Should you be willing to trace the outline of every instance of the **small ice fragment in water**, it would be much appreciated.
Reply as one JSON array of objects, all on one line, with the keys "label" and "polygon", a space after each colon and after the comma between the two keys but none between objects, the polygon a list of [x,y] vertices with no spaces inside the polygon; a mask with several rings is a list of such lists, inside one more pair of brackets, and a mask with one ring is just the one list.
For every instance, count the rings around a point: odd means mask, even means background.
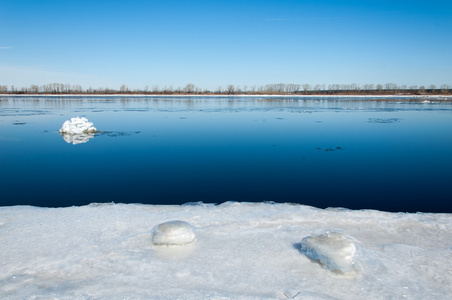
[{"label": "small ice fragment in water", "polygon": [[97,131],[97,130],[93,125],[93,123],[88,121],[86,118],[82,117],[83,118],[76,117],[69,120],[65,121],[59,131],[60,133],[69,134],[76,134],[93,133]]},{"label": "small ice fragment in water", "polygon": [[159,224],[153,229],[152,234],[152,241],[154,245],[165,246],[174,246],[191,244],[196,241],[196,236],[192,225],[184,221],[175,220]]},{"label": "small ice fragment in water", "polygon": [[373,123],[388,124],[398,123],[402,120],[399,118],[369,118],[369,123]]},{"label": "small ice fragment in water", "polygon": [[301,252],[313,260],[319,260],[323,267],[329,270],[338,270],[344,272],[352,272],[354,263],[353,259],[356,252],[356,247],[353,241],[343,235],[343,234],[335,232],[329,232],[325,234],[314,236],[309,236],[302,239],[301,246],[302,244]]},{"label": "small ice fragment in water", "polygon": [[15,121],[11,124],[16,125],[24,125],[27,123],[19,121]]}]

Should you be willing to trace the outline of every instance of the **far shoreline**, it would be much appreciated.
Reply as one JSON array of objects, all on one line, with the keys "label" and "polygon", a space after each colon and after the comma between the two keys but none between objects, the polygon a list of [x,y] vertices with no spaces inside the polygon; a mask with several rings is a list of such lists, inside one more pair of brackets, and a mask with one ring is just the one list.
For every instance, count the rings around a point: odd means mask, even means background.
[{"label": "far shoreline", "polygon": [[104,97],[125,98],[134,98],[132,97],[141,98],[149,97],[162,98],[197,98],[201,97],[212,98],[232,98],[236,97],[257,98],[309,98],[313,99],[328,98],[359,98],[388,99],[393,98],[404,99],[425,99],[448,100],[452,100],[452,95],[448,94],[425,94],[421,95],[409,94],[323,94],[302,94],[304,95],[296,94],[192,94],[194,93],[186,94],[165,94],[143,93],[129,93],[123,94],[119,93],[111,94],[98,94],[100,93],[92,94],[85,93],[71,94],[64,93],[54,94],[43,94],[39,93],[35,94],[23,93],[18,94],[18,93],[11,94],[10,92],[6,94],[0,94],[0,97],[49,97],[55,98],[60,97],[66,98],[77,97],[91,97],[100,98]]}]

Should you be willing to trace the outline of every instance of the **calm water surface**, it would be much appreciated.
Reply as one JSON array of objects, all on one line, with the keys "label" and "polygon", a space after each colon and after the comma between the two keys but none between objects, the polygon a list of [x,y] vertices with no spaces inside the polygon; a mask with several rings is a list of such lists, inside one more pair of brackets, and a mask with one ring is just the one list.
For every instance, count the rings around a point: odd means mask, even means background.
[{"label": "calm water surface", "polygon": [[[450,100],[434,100],[423,104],[424,99],[327,98],[205,97],[2,97],[0,102],[0,205],[30,205],[50,207],[81,205],[97,202],[164,204],[180,204],[191,202],[221,203],[227,201],[266,201],[299,203],[319,207],[343,207],[353,209],[374,209],[390,211],[452,212],[452,105]],[[102,132],[86,137],[64,137],[57,133],[63,122],[75,116],[85,116]]]}]

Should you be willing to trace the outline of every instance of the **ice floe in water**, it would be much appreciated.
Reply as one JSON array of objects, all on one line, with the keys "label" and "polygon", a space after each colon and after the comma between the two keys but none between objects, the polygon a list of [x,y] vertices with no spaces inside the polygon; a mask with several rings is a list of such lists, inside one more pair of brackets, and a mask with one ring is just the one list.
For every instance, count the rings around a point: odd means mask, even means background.
[{"label": "ice floe in water", "polygon": [[356,251],[356,247],[353,241],[340,233],[334,232],[327,232],[329,233],[313,236],[308,236],[303,239],[301,244],[302,246],[301,251],[308,257],[314,260],[318,260],[325,268],[334,271],[336,270],[344,272],[350,272],[353,270],[354,260],[353,261]]},{"label": "ice floe in water", "polygon": [[60,133],[67,134],[77,135],[78,134],[93,133],[97,131],[97,130],[93,125],[93,123],[88,121],[88,119],[83,117],[79,118],[80,117],[74,117],[69,120],[65,121],[59,131]]},{"label": "ice floe in water", "polygon": [[71,143],[74,145],[88,142],[92,138],[94,137],[94,133],[98,131],[93,125],[93,123],[88,121],[88,119],[83,117],[79,118],[80,117],[76,117],[69,120],[65,121],[59,131],[60,134],[67,143]]},{"label": "ice floe in water", "polygon": [[196,236],[192,226],[188,222],[176,220],[174,221],[169,221],[158,225],[153,229],[152,236],[152,241],[154,245],[163,246],[178,246],[182,245],[193,244],[196,240]]}]

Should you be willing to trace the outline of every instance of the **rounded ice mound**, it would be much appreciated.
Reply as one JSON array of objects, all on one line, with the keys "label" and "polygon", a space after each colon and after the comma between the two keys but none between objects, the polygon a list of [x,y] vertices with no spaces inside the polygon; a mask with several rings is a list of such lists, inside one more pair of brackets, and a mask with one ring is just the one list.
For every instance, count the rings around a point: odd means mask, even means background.
[{"label": "rounded ice mound", "polygon": [[186,221],[175,220],[159,224],[160,225],[155,226],[152,232],[152,241],[154,245],[165,246],[175,246],[191,244],[196,241],[196,236],[194,232],[194,227]]},{"label": "rounded ice mound", "polygon": [[328,233],[315,236],[309,236],[302,239],[301,246],[301,252],[313,260],[319,260],[322,265],[327,269],[332,271],[337,270],[344,272],[352,272],[354,263],[353,259],[356,252],[356,247],[353,241],[343,235],[343,234],[335,232],[328,232]]},{"label": "rounded ice mound", "polygon": [[69,122],[69,120],[65,121],[59,131],[60,133],[69,134],[77,134],[92,133],[97,131],[98,130],[94,127],[92,122],[89,122],[87,118],[81,117],[83,118],[76,117],[75,118],[71,118]]}]

